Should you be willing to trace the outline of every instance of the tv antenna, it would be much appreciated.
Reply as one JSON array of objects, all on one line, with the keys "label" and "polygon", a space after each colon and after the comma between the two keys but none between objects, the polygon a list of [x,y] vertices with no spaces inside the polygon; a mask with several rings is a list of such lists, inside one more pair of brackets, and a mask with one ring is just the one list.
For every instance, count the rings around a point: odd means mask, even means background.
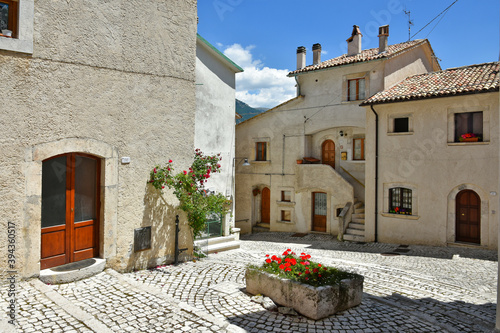
[{"label": "tv antenna", "polygon": [[406,11],[408,10],[404,9],[404,13],[408,16],[408,41],[412,40],[411,39],[411,26],[413,26],[414,25],[412,20],[411,19],[411,11]]}]

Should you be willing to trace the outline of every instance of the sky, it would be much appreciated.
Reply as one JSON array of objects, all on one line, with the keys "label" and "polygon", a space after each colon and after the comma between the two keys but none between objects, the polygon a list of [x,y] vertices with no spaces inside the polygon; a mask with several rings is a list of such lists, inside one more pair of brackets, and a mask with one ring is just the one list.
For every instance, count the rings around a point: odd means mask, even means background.
[{"label": "sky", "polygon": [[[286,76],[289,72],[296,69],[296,51],[298,46],[305,46],[307,50],[307,65],[312,64],[312,45],[319,42],[322,46],[322,61],[340,56],[348,51],[346,39],[350,37],[353,25],[358,25],[363,35],[362,44],[363,49],[378,47],[378,26],[390,24],[389,45],[411,40],[428,38],[443,69],[499,60],[500,0],[348,0],[198,0],[198,33],[242,68],[245,72],[236,74],[236,97],[253,107],[271,108],[296,96],[295,80]],[[409,17],[405,12],[409,12],[412,23],[410,37],[408,26]],[[440,17],[436,17],[451,5]]]}]

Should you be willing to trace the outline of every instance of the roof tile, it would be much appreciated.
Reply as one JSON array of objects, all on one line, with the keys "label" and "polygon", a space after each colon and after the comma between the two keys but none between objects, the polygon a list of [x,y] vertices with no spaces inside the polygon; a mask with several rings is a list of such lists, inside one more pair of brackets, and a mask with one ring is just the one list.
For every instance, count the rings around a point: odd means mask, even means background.
[{"label": "roof tile", "polygon": [[349,64],[385,58],[389,58],[393,56],[409,49],[415,46],[428,42],[426,39],[420,39],[418,40],[410,41],[388,46],[387,51],[385,52],[379,53],[379,48],[375,48],[364,50],[358,54],[349,56],[346,54],[320,63],[316,65],[311,65],[301,69],[290,72],[287,76],[292,76],[312,71],[334,67]]},{"label": "roof tile", "polygon": [[490,63],[478,64],[411,76],[397,84],[387,89],[376,94],[364,101],[361,105],[365,105],[386,103],[410,100],[459,95],[495,91],[499,91],[499,78],[500,62],[492,62]]}]

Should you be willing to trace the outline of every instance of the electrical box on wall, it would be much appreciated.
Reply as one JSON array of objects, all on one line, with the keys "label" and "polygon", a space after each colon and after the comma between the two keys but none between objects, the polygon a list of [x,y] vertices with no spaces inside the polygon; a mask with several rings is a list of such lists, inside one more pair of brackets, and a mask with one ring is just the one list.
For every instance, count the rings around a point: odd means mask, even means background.
[{"label": "electrical box on wall", "polygon": [[341,160],[347,160],[347,152],[341,152]]}]

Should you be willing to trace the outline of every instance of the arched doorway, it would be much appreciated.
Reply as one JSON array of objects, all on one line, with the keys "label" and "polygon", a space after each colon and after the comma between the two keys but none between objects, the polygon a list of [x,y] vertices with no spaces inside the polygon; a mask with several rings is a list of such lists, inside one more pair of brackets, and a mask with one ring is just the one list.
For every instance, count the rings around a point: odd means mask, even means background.
[{"label": "arched doorway", "polygon": [[331,140],[327,140],[323,142],[322,147],[322,164],[330,165],[333,168],[335,168],[335,143]]},{"label": "arched doorway", "polygon": [[456,197],[456,241],[480,244],[480,231],[481,201],[477,193],[471,190],[461,190]]},{"label": "arched doorway", "polygon": [[265,223],[269,224],[270,222],[270,189],[266,187],[265,186],[262,190],[261,195],[261,223]]},{"label": "arched doorway", "polygon": [[49,268],[98,256],[98,235],[100,203],[100,160],[90,155],[77,153],[70,153],[49,158],[42,162],[42,203],[41,226],[41,252],[40,269]]}]

